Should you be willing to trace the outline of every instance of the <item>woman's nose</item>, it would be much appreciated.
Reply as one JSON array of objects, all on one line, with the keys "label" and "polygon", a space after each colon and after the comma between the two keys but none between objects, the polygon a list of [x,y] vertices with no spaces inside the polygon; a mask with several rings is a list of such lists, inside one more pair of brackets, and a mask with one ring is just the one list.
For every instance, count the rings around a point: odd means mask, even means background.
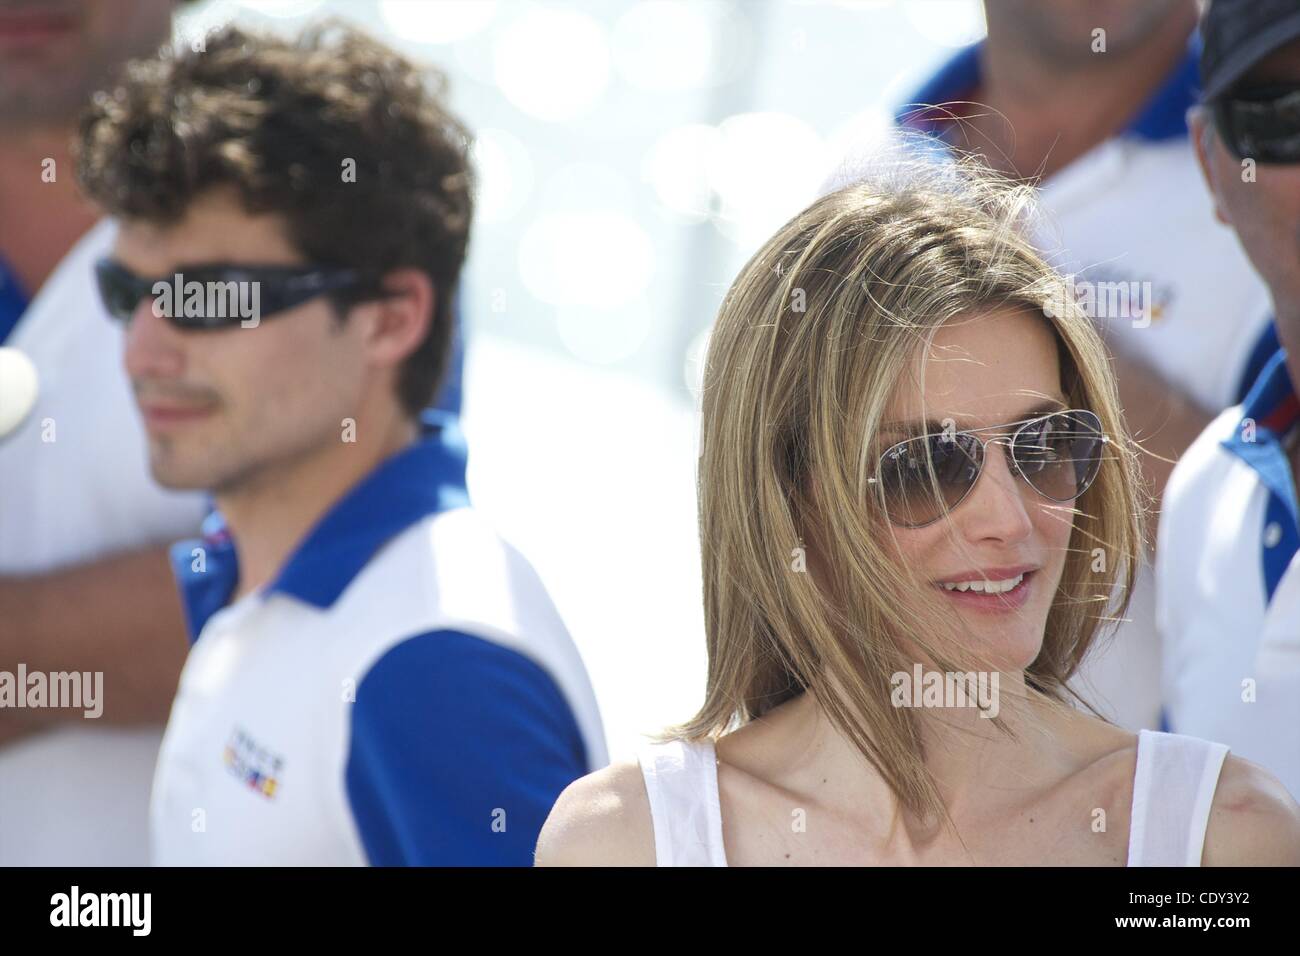
[{"label": "woman's nose", "polygon": [[992,538],[1014,541],[1024,538],[1033,527],[1025,496],[1027,489],[1024,481],[1019,481],[1011,457],[1010,438],[994,438],[986,441],[984,466],[969,503],[964,524],[967,535],[973,539]]}]

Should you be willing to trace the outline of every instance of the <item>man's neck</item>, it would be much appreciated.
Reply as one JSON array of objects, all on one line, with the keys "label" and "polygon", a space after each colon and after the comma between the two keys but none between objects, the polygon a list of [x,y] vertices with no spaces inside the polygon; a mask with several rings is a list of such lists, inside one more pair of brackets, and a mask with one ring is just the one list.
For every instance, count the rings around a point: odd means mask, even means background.
[{"label": "man's neck", "polygon": [[367,432],[366,423],[358,416],[357,442],[330,442],[293,460],[269,468],[231,493],[216,495],[216,503],[236,544],[239,558],[239,580],[232,602],[270,583],[308,533],[344,496],[384,462],[413,443],[417,439],[418,426],[403,418],[394,422],[368,443],[359,438]]},{"label": "man's neck", "polygon": [[[1297,497],[1300,501],[1300,422],[1282,437],[1285,443],[1284,447],[1291,470],[1292,481],[1296,488]],[[1292,357],[1296,353],[1288,351],[1287,366],[1288,373],[1293,383],[1300,382],[1300,361]]]},{"label": "man's neck", "polygon": [[1181,7],[1135,50],[1124,55],[1098,53],[1090,60],[1079,60],[1074,67],[1036,55],[1009,28],[995,29],[993,22],[981,53],[981,86],[973,98],[988,108],[962,122],[966,130],[964,146],[983,154],[992,167],[1017,178],[1049,177],[1119,132],[1162,85],[1183,55],[1196,21],[1194,7]]},{"label": "man's neck", "polygon": [[0,140],[0,254],[16,275],[26,293],[33,296],[72,246],[97,221],[98,213],[78,194],[69,144],[71,130],[63,128],[5,131]]},{"label": "man's neck", "polygon": [[[1291,381],[1294,386],[1300,387],[1300,301],[1292,306],[1274,296],[1274,319],[1280,344],[1286,354],[1286,368]],[[1285,447],[1293,481],[1297,490],[1297,497],[1300,498],[1300,443],[1292,435],[1291,444]]]}]

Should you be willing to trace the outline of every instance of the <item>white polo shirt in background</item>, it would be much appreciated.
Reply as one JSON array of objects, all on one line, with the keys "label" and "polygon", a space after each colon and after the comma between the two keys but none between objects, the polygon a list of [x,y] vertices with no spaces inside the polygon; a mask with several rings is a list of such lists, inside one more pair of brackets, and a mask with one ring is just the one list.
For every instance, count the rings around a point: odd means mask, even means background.
[{"label": "white polo shirt in background", "polygon": [[1263,765],[1300,799],[1300,556],[1300,529],[1294,480],[1286,452],[1300,437],[1300,406],[1285,363],[1285,352],[1276,353],[1243,403],[1227,409],[1206,429],[1180,461],[1168,483],[1159,533],[1157,618],[1164,642],[1163,684],[1170,726],[1175,732],[1225,743],[1235,754]]},{"label": "white polo shirt in background", "polygon": [[[1185,119],[1187,109],[1197,101],[1199,40],[1194,36],[1184,57],[1123,130],[1043,181],[1038,195],[1045,227],[1034,240],[1049,262],[1081,283],[1137,282],[1138,295],[1150,297],[1150,317],[1098,317],[1115,349],[1147,365],[1193,398],[1210,415],[1238,402],[1275,346],[1268,293],[1241,250],[1232,231],[1215,220],[1211,200],[1196,162]],[[1153,570],[1146,561],[1141,564],[1126,622],[1094,647],[1072,685],[1116,722],[1132,730],[1161,728],[1159,639],[1155,628]],[[961,50],[902,106],[897,119],[904,128],[932,134],[936,143],[943,143],[944,120],[979,98],[981,43]],[[826,192],[855,180],[879,152],[878,142],[851,150],[821,191]],[[927,111],[918,106],[954,103],[945,110]]]},{"label": "white polo shirt in background", "polygon": [[152,843],[155,863],[171,865],[531,865],[538,834],[555,801],[569,783],[609,762],[598,707],[578,652],[534,569],[471,507],[463,488],[464,450],[453,418],[428,411],[423,438],[380,465],[328,511],[269,584],[229,604],[238,580],[236,545],[214,513],[203,540],[180,543],[172,552],[195,642],[186,663],[159,758],[152,803]]},{"label": "white polo shirt in background", "polygon": [[[92,266],[111,246],[115,227],[104,220],[78,242],[44,284],[4,343],[23,351],[38,367],[41,394],[24,426],[0,443],[0,575],[32,575],[80,564],[118,552],[167,543],[196,532],[207,509],[204,495],[163,491],[150,477],[144,436],[122,363],[122,332],[105,313],[96,290]],[[0,865],[142,865],[146,863],[148,793],[162,728],[111,728],[102,718],[66,723],[0,747]],[[0,668],[12,672],[21,661],[10,659],[0,636]],[[102,690],[109,700],[119,690],[110,681]],[[0,621],[0,635],[12,623]]]}]

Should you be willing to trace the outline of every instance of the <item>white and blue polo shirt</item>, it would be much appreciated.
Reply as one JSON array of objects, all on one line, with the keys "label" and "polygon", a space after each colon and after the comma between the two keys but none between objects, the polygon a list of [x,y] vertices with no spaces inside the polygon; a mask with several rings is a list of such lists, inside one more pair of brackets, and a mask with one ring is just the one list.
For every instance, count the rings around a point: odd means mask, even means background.
[{"label": "white and blue polo shirt", "polygon": [[1238,755],[1257,762],[1279,777],[1294,796],[1300,797],[1300,557],[1300,524],[1288,450],[1300,437],[1300,405],[1285,363],[1285,351],[1274,354],[1243,403],[1221,413],[1180,460],[1167,486],[1159,532],[1157,567],[1157,616],[1164,643],[1163,686],[1170,726],[1175,732],[1226,743]]},{"label": "white and blue polo shirt", "polygon": [[211,515],[202,540],[182,543],[172,551],[193,641],[163,743],[152,794],[151,829],[154,862],[163,865],[531,865],[537,836],[558,795],[572,781],[608,763],[597,704],[579,654],[537,574],[468,504],[463,486],[464,454],[453,420],[427,412],[422,440],[386,461],[333,507],[295,551],[272,583],[230,604],[238,573],[235,546],[217,514]]}]

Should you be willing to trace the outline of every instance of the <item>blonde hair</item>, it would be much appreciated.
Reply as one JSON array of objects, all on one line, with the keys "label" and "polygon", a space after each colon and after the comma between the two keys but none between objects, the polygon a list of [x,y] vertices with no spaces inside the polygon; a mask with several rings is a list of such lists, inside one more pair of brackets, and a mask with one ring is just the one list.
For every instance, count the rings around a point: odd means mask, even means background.
[{"label": "blonde hair", "polygon": [[[925,762],[916,714],[890,704],[890,675],[910,667],[899,642],[905,636],[946,670],[971,659],[970,650],[908,633],[908,599],[918,582],[889,550],[880,496],[867,481],[877,466],[876,434],[900,378],[941,325],[956,317],[1005,308],[1024,310],[1048,321],[1058,340],[1063,390],[1073,406],[1097,413],[1111,449],[1093,484],[1074,504],[1074,523],[1062,578],[1050,610],[1041,651],[1024,673],[1028,697],[1063,704],[1079,697],[1065,686],[1105,622],[1126,611],[1146,511],[1135,446],[1128,437],[1103,343],[1058,276],[1024,236],[1034,214],[1032,186],[1012,184],[965,159],[941,165],[921,160],[896,161],[877,169],[873,178],[830,193],[787,223],[749,260],[728,292],[710,339],[704,374],[698,493],[708,665],[706,701],[694,717],[658,738],[713,738],[810,689],[830,720],[881,774],[904,805],[921,815],[947,814]],[[793,572],[791,558],[801,546],[816,554],[819,575]]]}]

